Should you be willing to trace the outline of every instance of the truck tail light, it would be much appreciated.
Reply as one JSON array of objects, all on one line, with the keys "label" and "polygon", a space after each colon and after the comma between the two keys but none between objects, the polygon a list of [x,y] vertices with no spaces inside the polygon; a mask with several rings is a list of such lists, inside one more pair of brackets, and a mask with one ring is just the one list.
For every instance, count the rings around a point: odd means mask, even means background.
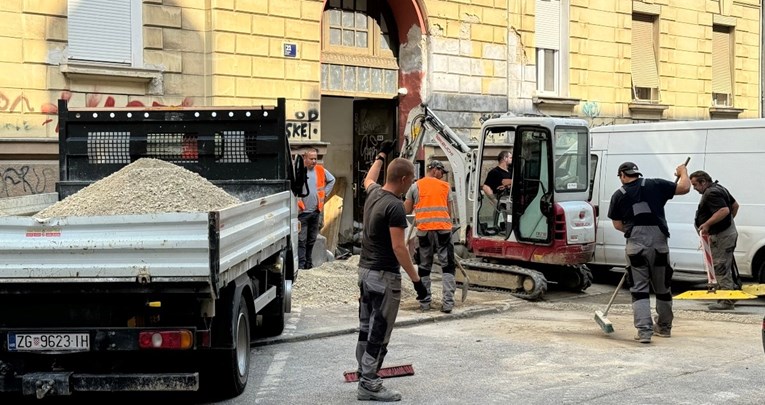
[{"label": "truck tail light", "polygon": [[193,336],[191,331],[187,330],[176,330],[172,331],[144,331],[139,333],[139,347],[143,349],[172,349],[183,350],[191,348],[193,343]]}]

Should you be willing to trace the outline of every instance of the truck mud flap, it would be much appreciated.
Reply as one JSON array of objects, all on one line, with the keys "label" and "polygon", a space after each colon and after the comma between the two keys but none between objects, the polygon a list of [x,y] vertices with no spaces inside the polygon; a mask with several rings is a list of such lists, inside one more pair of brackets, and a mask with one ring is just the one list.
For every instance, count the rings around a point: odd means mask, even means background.
[{"label": "truck mud flap", "polygon": [[6,380],[2,391],[21,391],[24,396],[35,396],[39,399],[50,396],[68,396],[75,392],[123,392],[127,391],[138,392],[165,391],[197,391],[199,387],[199,373],[138,374],[77,374],[70,372],[38,372],[23,375],[17,378],[16,383],[19,379],[21,384],[10,383]]}]

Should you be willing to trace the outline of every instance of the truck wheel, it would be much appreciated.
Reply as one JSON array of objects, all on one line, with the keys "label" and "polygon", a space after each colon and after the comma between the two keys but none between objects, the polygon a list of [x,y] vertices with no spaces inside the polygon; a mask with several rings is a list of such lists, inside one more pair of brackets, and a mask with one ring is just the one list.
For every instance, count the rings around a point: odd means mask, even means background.
[{"label": "truck wheel", "polygon": [[212,385],[207,387],[208,392],[215,392],[214,396],[223,399],[236,397],[244,391],[248,381],[250,362],[250,316],[245,297],[241,297],[237,310],[233,312],[232,323],[232,333],[233,349],[221,352],[216,360],[218,367],[214,367],[209,374]]},{"label": "truck wheel", "polygon": [[285,313],[292,309],[287,307],[291,305],[291,296],[292,282],[285,279],[282,275],[277,294],[277,298],[267,305],[260,318],[260,323],[257,334],[260,337],[271,337],[280,335],[283,331],[285,326]]}]

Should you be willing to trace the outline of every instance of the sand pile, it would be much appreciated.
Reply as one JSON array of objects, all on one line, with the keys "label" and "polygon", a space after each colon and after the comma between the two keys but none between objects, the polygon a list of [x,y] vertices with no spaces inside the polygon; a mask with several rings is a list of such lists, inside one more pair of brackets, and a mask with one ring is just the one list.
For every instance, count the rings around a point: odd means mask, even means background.
[{"label": "sand pile", "polygon": [[94,216],[181,212],[202,212],[220,209],[241,202],[199,175],[177,165],[156,159],[142,158],[126,166],[120,170],[98,181],[36,214],[36,218],[44,218],[64,216]]}]

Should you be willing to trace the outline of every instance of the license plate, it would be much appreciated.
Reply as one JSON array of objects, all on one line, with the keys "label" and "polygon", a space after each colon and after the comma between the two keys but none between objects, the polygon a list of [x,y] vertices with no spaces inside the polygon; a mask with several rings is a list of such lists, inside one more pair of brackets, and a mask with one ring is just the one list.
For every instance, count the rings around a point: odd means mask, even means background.
[{"label": "license plate", "polygon": [[87,333],[9,333],[7,337],[8,351],[88,351],[90,335]]}]

